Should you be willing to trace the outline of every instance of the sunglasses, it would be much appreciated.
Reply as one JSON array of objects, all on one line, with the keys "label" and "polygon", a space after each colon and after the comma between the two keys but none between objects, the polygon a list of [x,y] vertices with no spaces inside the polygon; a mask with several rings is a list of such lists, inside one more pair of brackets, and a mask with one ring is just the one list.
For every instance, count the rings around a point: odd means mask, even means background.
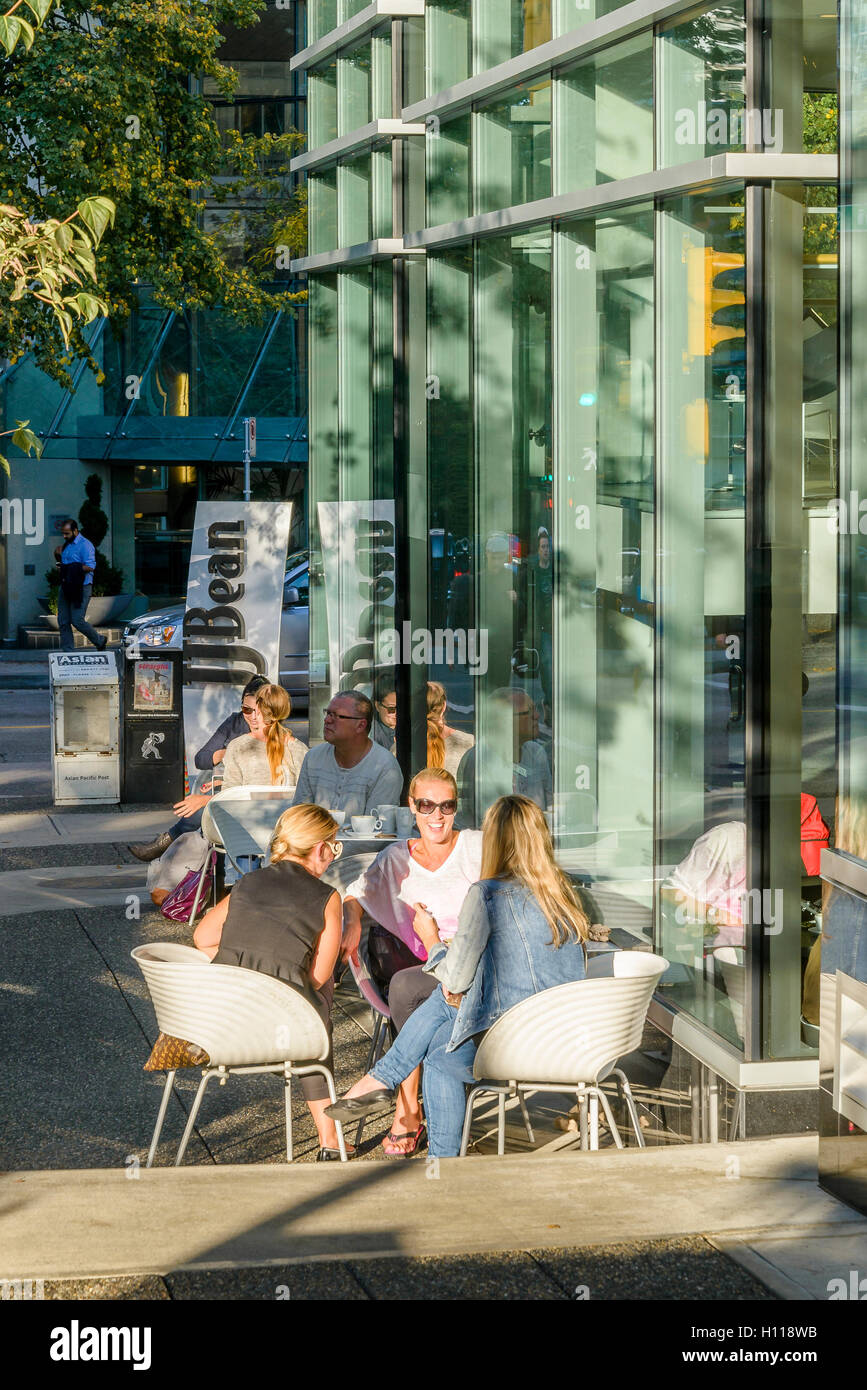
[{"label": "sunglasses", "polygon": [[425,816],[431,816],[436,810],[440,810],[446,817],[456,813],[458,802],[452,798],[441,803],[437,803],[429,799],[423,798],[415,801],[415,807],[416,813]]},{"label": "sunglasses", "polygon": [[388,705],[383,702],[377,702],[382,711],[389,714],[394,714],[397,710],[397,705]]},{"label": "sunglasses", "polygon": [[258,706],[250,707],[242,706],[240,712],[245,718],[251,718],[258,713]]},{"label": "sunglasses", "polygon": [[324,712],[324,721],[330,718],[335,719],[341,719],[353,721],[358,721],[362,716],[357,715],[357,714],[350,716],[343,715],[335,711],[329,709]]}]

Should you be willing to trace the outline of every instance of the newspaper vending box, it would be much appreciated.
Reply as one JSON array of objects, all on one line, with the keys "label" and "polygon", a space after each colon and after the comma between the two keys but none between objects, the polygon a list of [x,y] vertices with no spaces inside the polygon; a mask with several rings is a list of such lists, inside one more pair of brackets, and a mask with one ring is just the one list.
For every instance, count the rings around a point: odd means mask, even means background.
[{"label": "newspaper vending box", "polygon": [[119,676],[114,653],[90,651],[63,651],[49,653],[51,726],[54,800],[55,805],[118,804],[120,789],[119,704]]}]

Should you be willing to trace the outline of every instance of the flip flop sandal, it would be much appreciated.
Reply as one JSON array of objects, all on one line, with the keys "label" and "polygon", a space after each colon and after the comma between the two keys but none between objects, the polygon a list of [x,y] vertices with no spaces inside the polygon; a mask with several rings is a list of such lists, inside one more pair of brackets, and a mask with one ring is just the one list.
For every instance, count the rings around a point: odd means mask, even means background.
[{"label": "flip flop sandal", "polygon": [[404,1159],[414,1156],[426,1138],[426,1128],[423,1122],[414,1133],[397,1134],[390,1132],[387,1137],[389,1142],[396,1143],[408,1139],[413,1141],[411,1148],[391,1153],[384,1148],[385,1158]]}]

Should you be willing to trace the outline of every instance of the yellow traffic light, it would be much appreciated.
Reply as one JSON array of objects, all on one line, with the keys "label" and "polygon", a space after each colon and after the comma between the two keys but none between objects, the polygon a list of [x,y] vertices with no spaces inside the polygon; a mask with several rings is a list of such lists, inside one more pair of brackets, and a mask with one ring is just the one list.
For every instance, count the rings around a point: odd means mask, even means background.
[{"label": "yellow traffic light", "polygon": [[730,340],[744,337],[745,329],[743,323],[736,325],[716,321],[716,315],[721,311],[745,306],[744,289],[716,284],[717,280],[734,272],[743,272],[745,259],[743,254],[717,251],[710,247],[688,247],[686,252],[687,272],[688,321],[687,325],[688,353],[692,356],[710,356],[719,345]]}]

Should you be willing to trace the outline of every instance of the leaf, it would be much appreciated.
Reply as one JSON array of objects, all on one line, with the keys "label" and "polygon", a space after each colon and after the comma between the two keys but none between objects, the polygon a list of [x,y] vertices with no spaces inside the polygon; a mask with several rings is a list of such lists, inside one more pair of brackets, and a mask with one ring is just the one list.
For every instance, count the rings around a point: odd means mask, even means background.
[{"label": "leaf", "polygon": [[53,238],[56,244],[63,253],[67,252],[73,241],[73,231],[71,226],[62,224],[58,226]]},{"label": "leaf", "polygon": [[77,210],[83,221],[91,233],[98,244],[107,226],[114,224],[116,206],[110,198],[95,196],[86,199],[79,203]]},{"label": "leaf", "polygon": [[35,16],[40,25],[45,19],[55,4],[55,0],[24,0],[28,7]]},{"label": "leaf", "polygon": [[7,55],[11,55],[19,39],[21,30],[21,21],[13,16],[0,16],[0,44],[5,50]]},{"label": "leaf", "polygon": [[83,317],[87,324],[100,315],[104,306],[96,297],[85,292],[81,292],[73,296],[66,297],[64,303],[74,306],[79,314]]},{"label": "leaf", "polygon": [[42,456],[43,448],[43,442],[34,432],[27,428],[29,421],[16,421],[17,428],[12,434],[12,443],[28,456],[32,450],[37,458]]},{"label": "leaf", "polygon": [[6,474],[6,475],[11,477],[11,471],[9,463],[5,456],[0,455],[0,466]]}]

